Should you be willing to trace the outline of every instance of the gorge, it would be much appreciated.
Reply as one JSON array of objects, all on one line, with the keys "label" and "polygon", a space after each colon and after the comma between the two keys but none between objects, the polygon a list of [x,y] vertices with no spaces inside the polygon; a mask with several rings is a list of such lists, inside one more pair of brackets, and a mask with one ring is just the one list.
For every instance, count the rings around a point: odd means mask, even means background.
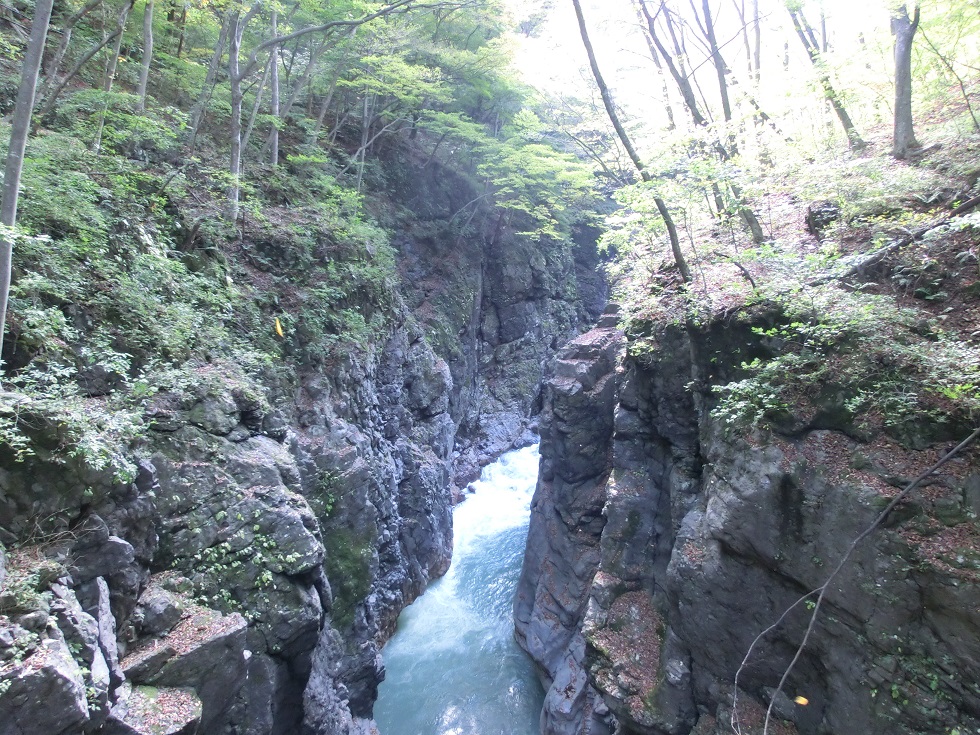
[{"label": "gorge", "polygon": [[[645,0],[505,3],[501,0],[342,0],[284,3],[263,0],[13,0],[0,6],[0,114],[0,140],[9,141],[0,231],[0,283],[11,277],[0,358],[0,735],[980,735],[980,123],[975,113],[980,25],[973,3],[946,0],[914,7],[821,5],[821,44],[800,3],[655,3]],[[511,59],[577,18],[589,59],[565,40],[535,71],[568,77],[558,93],[531,88]],[[907,59],[892,48],[914,48],[914,121],[893,141],[891,93]],[[611,45],[629,57],[630,70],[613,71]]]}]

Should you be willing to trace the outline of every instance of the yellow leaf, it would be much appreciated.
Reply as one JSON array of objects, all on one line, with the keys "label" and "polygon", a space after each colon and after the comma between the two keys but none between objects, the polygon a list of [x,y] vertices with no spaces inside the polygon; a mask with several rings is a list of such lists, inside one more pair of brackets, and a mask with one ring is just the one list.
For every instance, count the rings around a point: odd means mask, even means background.
[{"label": "yellow leaf", "polygon": [[802,696],[798,696],[794,698],[794,703],[805,706],[809,704],[809,700]]},{"label": "yellow leaf", "polygon": [[284,337],[284,332],[281,325],[280,321],[277,316],[275,319],[275,330],[278,336]]}]

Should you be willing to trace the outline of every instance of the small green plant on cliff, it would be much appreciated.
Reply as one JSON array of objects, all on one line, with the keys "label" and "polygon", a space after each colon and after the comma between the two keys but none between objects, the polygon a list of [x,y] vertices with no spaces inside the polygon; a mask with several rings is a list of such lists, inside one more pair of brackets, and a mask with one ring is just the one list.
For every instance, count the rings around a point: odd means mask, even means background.
[{"label": "small green plant on cliff", "polygon": [[741,363],[745,377],[714,388],[718,401],[711,414],[729,428],[778,421],[790,413],[821,411],[848,425],[860,419],[874,421],[892,430],[917,419],[932,423],[966,423],[980,417],[980,348],[952,339],[934,327],[925,325],[914,312],[896,307],[890,299],[861,293],[848,293],[832,287],[811,288],[778,301],[782,313],[777,324],[752,330],[771,356]]},{"label": "small green plant on cliff", "polygon": [[136,468],[128,454],[129,445],[142,433],[141,415],[118,402],[87,398],[79,394],[77,385],[72,379],[76,372],[74,368],[52,363],[44,369],[33,367],[22,372],[7,384],[17,392],[5,393],[0,401],[0,438],[12,452],[15,460],[21,461],[43,449],[46,460],[64,464],[78,462],[93,471],[109,471],[117,482],[129,482],[136,476]]},{"label": "small green plant on cliff", "polygon": [[0,588],[0,614],[26,613],[38,610],[47,610],[50,596],[47,592],[52,582],[68,573],[63,565],[46,557],[38,546],[32,545],[9,549],[7,559],[7,574]]},{"label": "small green plant on cliff", "polygon": [[372,575],[371,573],[374,548],[372,541],[368,536],[358,534],[348,529],[326,529],[324,535],[324,544],[326,551],[325,567],[334,595],[334,602],[332,614],[335,625],[341,629],[348,628],[353,624],[357,606],[370,592]]}]

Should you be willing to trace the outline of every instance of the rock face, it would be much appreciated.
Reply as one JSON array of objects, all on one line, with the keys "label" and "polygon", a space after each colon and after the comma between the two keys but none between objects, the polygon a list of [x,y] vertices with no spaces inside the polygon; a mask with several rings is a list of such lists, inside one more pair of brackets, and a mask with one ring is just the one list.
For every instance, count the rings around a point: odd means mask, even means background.
[{"label": "rock face", "polygon": [[426,224],[430,219],[453,220],[481,196],[467,179],[439,166],[419,167],[400,161],[390,163],[392,191],[419,218],[405,224],[395,244],[400,252],[406,301],[426,328],[435,351],[445,359],[453,380],[449,410],[459,428],[456,436],[454,470],[460,487],[477,478],[481,464],[509,449],[530,443],[540,402],[540,384],[543,368],[560,346],[599,316],[606,300],[608,289],[598,264],[595,242],[600,233],[582,229],[569,246],[543,237],[539,240],[510,232],[496,215],[485,224],[477,237],[469,238],[434,234]]},{"label": "rock face", "polygon": [[[725,366],[702,356],[726,354],[727,340],[751,341],[751,324],[709,326],[691,341],[681,327],[657,334],[657,349],[640,361],[610,362],[615,332],[598,330],[564,349],[549,385],[542,421],[542,465],[515,612],[518,639],[537,661],[550,687],[542,716],[544,735],[611,732],[650,735],[729,732],[738,673],[737,711],[742,733],[761,733],[765,711],[809,621],[809,607],[802,603],[758,643],[743,669],[738,671],[753,640],[806,592],[816,588],[893,495],[939,454],[910,452],[883,440],[865,444],[832,427],[805,428],[794,436],[724,433],[707,412],[710,395],[696,389],[711,379],[725,380]],[[971,732],[980,725],[980,648],[980,584],[967,547],[941,552],[969,533],[971,492],[978,471],[969,458],[953,462],[912,502],[901,505],[885,527],[862,544],[829,589],[808,645],[773,705],[774,720],[768,732],[893,734]]]},{"label": "rock face", "polygon": [[[141,448],[133,479],[47,460],[45,452],[18,464],[0,448],[0,543],[0,623],[0,735],[163,732],[250,735],[370,733],[373,703],[384,672],[379,650],[393,631],[398,613],[449,567],[452,545],[451,509],[454,493],[498,453],[531,441],[544,363],[589,313],[577,292],[576,275],[588,273],[588,234],[574,250],[556,242],[542,246],[500,228],[450,245],[406,227],[400,248],[406,296],[395,294],[388,326],[378,341],[322,365],[296,361],[252,383],[203,364],[179,386],[148,399],[145,417],[151,438]],[[466,196],[454,183],[427,174],[425,186]],[[434,217],[448,217],[466,202],[449,199],[435,207]],[[39,447],[60,441],[56,427],[39,426]],[[603,286],[592,267],[590,309],[602,300]],[[46,519],[38,538],[36,520]]]},{"label": "rock face", "polygon": [[623,335],[614,329],[596,329],[576,339],[560,352],[553,377],[548,381],[541,433],[541,467],[531,513],[528,543],[515,604],[516,633],[519,641],[550,679],[542,719],[542,731],[555,733],[576,732],[612,733],[607,709],[588,682],[584,665],[584,642],[581,625],[600,558],[600,542],[606,519],[602,516],[609,473],[609,452],[612,440],[617,358]]}]

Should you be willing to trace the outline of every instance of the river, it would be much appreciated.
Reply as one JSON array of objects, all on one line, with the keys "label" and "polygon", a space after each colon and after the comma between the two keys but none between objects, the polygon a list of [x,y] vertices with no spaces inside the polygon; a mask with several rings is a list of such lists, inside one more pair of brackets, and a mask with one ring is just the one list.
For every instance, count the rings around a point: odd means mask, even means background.
[{"label": "river", "polygon": [[396,633],[383,650],[387,673],[375,707],[375,718],[383,735],[538,735],[540,711],[544,694],[531,661],[513,640],[512,604],[526,542],[530,503],[537,475],[538,457],[536,446],[511,452],[484,468],[474,492],[454,510],[454,551],[451,569],[400,615]]}]

